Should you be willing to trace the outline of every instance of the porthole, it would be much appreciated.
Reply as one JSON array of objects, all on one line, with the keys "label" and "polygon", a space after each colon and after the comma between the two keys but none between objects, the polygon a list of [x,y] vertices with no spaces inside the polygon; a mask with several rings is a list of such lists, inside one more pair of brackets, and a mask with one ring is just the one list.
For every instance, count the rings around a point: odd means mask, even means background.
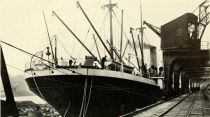
[{"label": "porthole", "polygon": [[51,71],[52,75],[54,72],[55,71]]}]

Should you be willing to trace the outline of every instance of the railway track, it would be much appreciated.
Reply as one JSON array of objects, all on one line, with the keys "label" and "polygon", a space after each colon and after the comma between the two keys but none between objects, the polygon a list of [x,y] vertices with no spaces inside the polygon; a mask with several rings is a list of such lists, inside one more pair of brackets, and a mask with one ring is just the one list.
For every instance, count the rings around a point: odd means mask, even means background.
[{"label": "railway track", "polygon": [[[162,102],[157,103],[136,111],[120,116],[121,117],[199,117],[205,116],[206,117],[210,117],[210,102],[209,95],[205,95],[207,94],[202,92],[198,92],[196,93],[192,93],[184,95],[181,96],[168,101]],[[203,97],[208,97],[206,98]]]},{"label": "railway track", "polygon": [[191,113],[192,115],[193,108],[196,102],[197,96],[196,94],[191,94],[190,96],[183,100],[179,102],[178,103],[167,110],[162,114],[157,117],[178,117],[176,116],[183,117],[181,116],[186,117],[190,117]]}]

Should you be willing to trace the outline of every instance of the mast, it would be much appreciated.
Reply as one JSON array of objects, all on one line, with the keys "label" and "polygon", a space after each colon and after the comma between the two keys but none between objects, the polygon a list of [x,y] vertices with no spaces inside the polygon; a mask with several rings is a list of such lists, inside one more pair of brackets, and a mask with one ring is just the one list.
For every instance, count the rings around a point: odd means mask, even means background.
[{"label": "mast", "polygon": [[55,34],[55,64],[56,66],[58,62],[57,55],[57,36]]},{"label": "mast", "polygon": [[[116,49],[113,49],[113,51],[116,55],[119,60],[121,58],[119,53],[118,53]],[[110,46],[110,43],[107,39],[107,42]],[[121,62],[124,63],[123,59]]]},{"label": "mast", "polygon": [[113,61],[114,59],[114,57],[113,56],[108,49],[102,39],[99,34],[90,20],[85,12],[77,0],[77,4],[86,18],[91,26],[98,37],[104,47],[110,56]]},{"label": "mast", "polygon": [[[144,42],[143,35],[143,31],[145,28],[144,29],[143,25],[142,21],[143,23],[142,16],[142,7],[141,0],[140,1],[140,21],[141,25],[140,23],[140,28],[138,28],[140,32],[141,36],[141,46],[139,45],[140,46],[141,56],[142,60],[141,58],[142,66],[142,73],[143,77],[147,77],[146,74],[146,68],[144,62]],[[140,41],[139,39],[139,43],[140,45]]]},{"label": "mast", "polygon": [[114,6],[115,8],[116,4],[117,3],[113,4],[112,4],[111,0],[109,0],[109,4],[103,6],[106,7],[107,7],[109,11],[110,21],[110,52],[114,59],[114,53],[113,44],[114,46],[113,41],[113,32],[112,19],[112,10]]},{"label": "mast", "polygon": [[52,54],[52,58],[56,64],[56,60],[55,59],[53,50],[51,41],[49,32],[46,20],[45,15],[43,10],[42,13],[43,11],[43,15],[44,19],[47,32],[49,41]]},{"label": "mast", "polygon": [[121,24],[121,35],[120,48],[120,63],[122,60],[122,49],[123,35],[123,9],[122,11]]},{"label": "mast", "polygon": [[110,51],[112,56],[114,57],[113,50],[113,36],[112,23],[112,5],[111,0],[109,0],[109,6],[110,20]]},{"label": "mast", "polygon": [[143,33],[144,27],[143,29],[142,16],[142,7],[141,0],[140,1],[140,10],[141,24],[141,30],[140,28],[141,36],[141,41],[142,47],[141,45],[142,49],[141,52],[142,50],[142,64],[144,68],[144,53],[143,49],[144,51],[144,46]]},{"label": "mast", "polygon": [[143,51],[141,50],[143,50],[142,45],[140,41],[141,41],[139,35],[137,35],[138,40],[139,44],[139,45],[141,56],[143,55]]},{"label": "mast", "polygon": [[140,71],[140,65],[137,52],[135,43],[133,34],[132,30],[133,32],[133,28],[130,28],[130,34],[131,32],[133,42],[135,54],[138,66],[138,67]]}]

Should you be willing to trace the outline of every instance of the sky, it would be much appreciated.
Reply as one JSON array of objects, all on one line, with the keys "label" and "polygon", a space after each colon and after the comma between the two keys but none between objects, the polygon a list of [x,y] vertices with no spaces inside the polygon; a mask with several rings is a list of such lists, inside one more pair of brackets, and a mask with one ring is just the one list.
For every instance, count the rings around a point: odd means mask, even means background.
[{"label": "sky", "polygon": [[[45,13],[50,34],[50,36],[56,35],[59,39],[59,46],[58,54],[59,57],[69,58],[69,54],[77,58],[81,58],[88,53],[85,50],[65,28],[51,12],[53,9],[87,46],[92,51],[96,52],[95,45],[92,44],[93,40],[92,37],[93,31],[81,11],[77,6],[75,0],[0,0],[0,40],[7,42],[18,47],[34,54],[40,51],[46,50],[46,46],[49,46],[49,42],[43,17],[42,10]],[[158,26],[160,26],[182,15],[187,12],[191,12],[204,0],[141,0],[142,4],[143,19],[152,24]],[[132,27],[135,29],[140,27],[140,0],[112,0],[113,3],[117,3],[117,7],[113,8],[117,18],[113,15],[113,27],[115,31],[113,38],[119,38],[114,42],[119,48],[120,28],[117,20],[121,21],[121,9],[124,9],[124,31],[128,38],[132,38],[129,32],[129,28]],[[109,2],[108,0],[79,0],[80,3],[98,31],[103,39],[105,40],[109,38],[107,9],[101,7]],[[10,75],[22,75],[24,72],[20,71],[25,69],[25,63],[30,62],[31,57],[6,45],[2,44],[7,64],[14,66],[8,68]],[[150,29],[146,28],[145,31],[145,42],[157,46],[158,53],[161,53],[160,46],[160,38],[153,33]],[[210,41],[210,28],[208,26],[204,34],[202,41]],[[102,54],[105,55],[105,49],[98,43]],[[124,40],[123,47],[126,45]],[[14,67],[18,68],[20,70],[14,69]],[[137,34],[138,30],[133,33]],[[126,39],[126,35],[122,38]],[[161,62],[160,58],[159,62]]]}]

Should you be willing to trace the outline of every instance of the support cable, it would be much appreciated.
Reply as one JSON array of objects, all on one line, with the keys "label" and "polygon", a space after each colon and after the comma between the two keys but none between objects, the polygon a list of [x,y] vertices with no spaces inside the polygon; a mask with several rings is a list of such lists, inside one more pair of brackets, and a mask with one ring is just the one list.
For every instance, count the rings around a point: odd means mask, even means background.
[{"label": "support cable", "polygon": [[55,64],[57,64],[55,59],[53,50],[51,41],[49,32],[46,19],[45,17],[44,10],[43,12],[42,10],[44,19],[47,32],[49,41],[52,54],[52,59],[54,60]]}]

